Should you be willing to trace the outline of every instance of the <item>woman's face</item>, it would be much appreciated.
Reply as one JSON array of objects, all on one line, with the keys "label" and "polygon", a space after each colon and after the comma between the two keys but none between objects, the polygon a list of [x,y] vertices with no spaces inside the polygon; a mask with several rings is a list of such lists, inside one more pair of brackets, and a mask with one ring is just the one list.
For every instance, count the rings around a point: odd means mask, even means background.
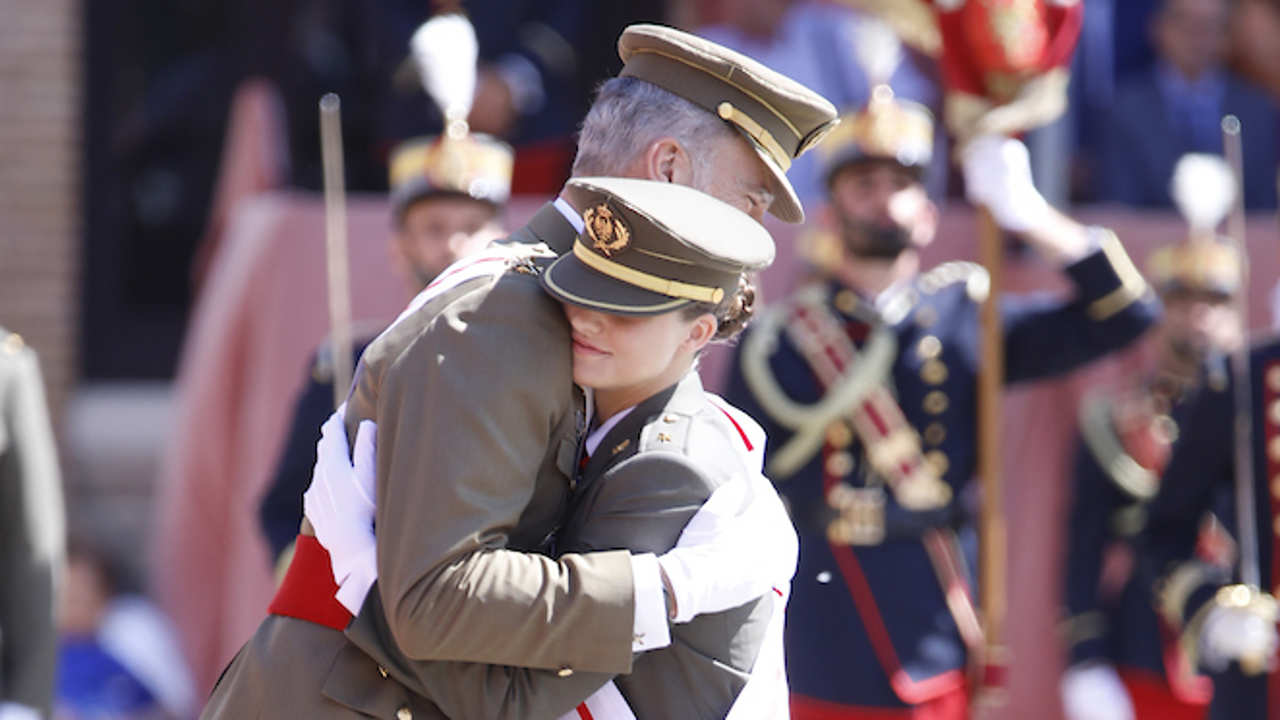
[{"label": "woman's face", "polygon": [[691,319],[679,311],[644,317],[616,315],[565,304],[564,309],[572,330],[573,381],[592,390],[624,394],[630,402],[626,406],[637,403],[678,381],[690,367],[695,354],[715,333],[715,320],[709,313]]}]

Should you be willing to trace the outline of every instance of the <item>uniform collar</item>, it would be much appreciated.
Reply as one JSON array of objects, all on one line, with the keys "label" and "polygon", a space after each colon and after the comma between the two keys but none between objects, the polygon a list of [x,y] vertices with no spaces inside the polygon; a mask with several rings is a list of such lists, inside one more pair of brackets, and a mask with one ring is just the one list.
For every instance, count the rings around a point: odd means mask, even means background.
[{"label": "uniform collar", "polygon": [[681,381],[651,396],[630,409],[614,415],[619,420],[606,430],[607,420],[588,440],[595,439],[595,447],[600,452],[591,452],[584,474],[584,480],[596,477],[617,459],[628,457],[636,451],[642,430],[656,416],[665,411],[689,415],[695,413],[704,397],[703,389],[697,371],[690,371]]}]

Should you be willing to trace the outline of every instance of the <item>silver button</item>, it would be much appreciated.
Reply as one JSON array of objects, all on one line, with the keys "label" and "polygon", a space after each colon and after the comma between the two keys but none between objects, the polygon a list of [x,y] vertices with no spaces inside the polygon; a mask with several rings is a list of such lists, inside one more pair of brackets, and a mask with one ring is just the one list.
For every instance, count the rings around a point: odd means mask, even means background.
[{"label": "silver button", "polygon": [[397,710],[396,715],[397,720],[412,720],[412,713],[406,705]]},{"label": "silver button", "polygon": [[379,673],[382,678],[388,678],[388,671],[384,667],[379,665],[377,669]]},{"label": "silver button", "polygon": [[563,666],[557,671],[557,675],[562,678],[566,678],[571,676],[574,674],[574,670],[568,666]]}]

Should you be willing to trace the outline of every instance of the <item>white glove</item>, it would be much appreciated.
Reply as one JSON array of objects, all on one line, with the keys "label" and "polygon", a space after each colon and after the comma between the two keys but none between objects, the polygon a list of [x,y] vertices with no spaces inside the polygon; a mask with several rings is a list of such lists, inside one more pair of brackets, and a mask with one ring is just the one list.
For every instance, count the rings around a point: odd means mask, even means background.
[{"label": "white glove", "polygon": [[1223,672],[1232,661],[1239,662],[1246,671],[1251,667],[1257,670],[1271,666],[1277,646],[1277,636],[1275,622],[1246,607],[1225,605],[1215,605],[1209,612],[1204,621],[1199,639],[1199,656],[1201,665],[1213,672]]},{"label": "white glove", "polygon": [[1133,720],[1135,715],[1131,697],[1111,664],[1087,662],[1071,666],[1063,674],[1060,687],[1065,716],[1069,720]]},{"label": "white glove", "polygon": [[717,488],[684,529],[674,549],[657,559],[671,590],[675,613],[673,622],[687,622],[697,615],[722,611],[739,606],[789,583],[795,572],[798,556],[798,540],[793,526],[781,501],[769,480],[758,472],[733,480]]},{"label": "white glove", "polygon": [[997,135],[982,135],[970,141],[963,154],[963,170],[967,197],[971,203],[987,207],[1000,227],[1010,232],[1024,232],[1045,223],[1049,214],[1049,205],[1034,186],[1027,148],[1019,140]]},{"label": "white glove", "polygon": [[0,720],[40,720],[41,716],[35,709],[18,703],[7,701],[0,701]]},{"label": "white glove", "polygon": [[323,425],[321,438],[317,445],[317,459],[311,484],[303,497],[305,514],[313,526],[317,539],[329,551],[334,578],[339,587],[336,597],[352,614],[357,614],[377,575],[374,527],[376,464],[376,424],[367,420],[361,422],[356,437],[353,461],[348,459],[348,446],[343,418],[345,405],[337,410]]}]

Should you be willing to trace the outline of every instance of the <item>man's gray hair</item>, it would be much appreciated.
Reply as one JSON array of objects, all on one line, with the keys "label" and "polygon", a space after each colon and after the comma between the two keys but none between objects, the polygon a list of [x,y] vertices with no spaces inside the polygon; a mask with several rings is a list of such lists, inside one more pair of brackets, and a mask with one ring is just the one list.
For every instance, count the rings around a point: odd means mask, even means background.
[{"label": "man's gray hair", "polygon": [[602,84],[580,130],[577,153],[572,170],[574,176],[617,176],[622,174],[638,154],[659,138],[672,137],[681,144],[692,160],[695,186],[705,185],[710,179],[718,137],[732,137],[734,129],[714,114],[654,84],[631,77],[615,77]]}]

